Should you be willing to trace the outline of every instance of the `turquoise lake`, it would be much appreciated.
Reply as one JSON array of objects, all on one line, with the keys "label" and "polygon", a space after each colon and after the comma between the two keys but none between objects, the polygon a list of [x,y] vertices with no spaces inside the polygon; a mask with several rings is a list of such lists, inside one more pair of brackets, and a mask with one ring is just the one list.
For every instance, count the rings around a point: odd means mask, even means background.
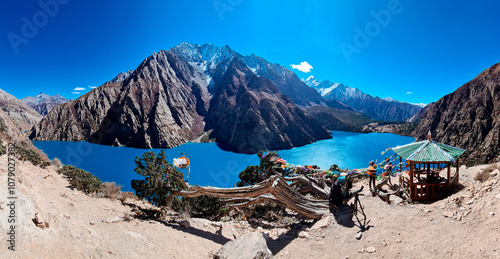
[{"label": "turquoise lake", "polygon": [[[317,165],[323,169],[327,169],[333,164],[337,164],[341,168],[366,168],[370,160],[380,161],[394,153],[389,152],[384,156],[380,153],[388,148],[413,142],[414,138],[387,133],[372,133],[368,134],[334,131],[332,133],[333,139],[323,140],[305,146],[279,151],[280,156],[290,163],[298,165]],[[134,159],[149,150],[124,147],[115,147],[93,144],[86,142],[42,141],[35,141],[35,146],[44,151],[50,159],[59,158],[63,164],[72,165],[88,171],[99,177],[103,181],[115,182],[123,186],[125,191],[133,191],[130,186],[131,180],[143,178],[134,172],[135,165]],[[205,185],[221,187],[232,187],[239,179],[239,173],[250,165],[259,165],[258,155],[241,154],[225,151],[219,148],[216,143],[188,143],[172,149],[164,149],[171,164],[173,159],[181,156],[181,152],[186,152],[191,162],[191,171],[189,177],[189,184]],[[158,152],[162,149],[153,149],[151,151]],[[187,170],[182,170],[186,176]]]}]

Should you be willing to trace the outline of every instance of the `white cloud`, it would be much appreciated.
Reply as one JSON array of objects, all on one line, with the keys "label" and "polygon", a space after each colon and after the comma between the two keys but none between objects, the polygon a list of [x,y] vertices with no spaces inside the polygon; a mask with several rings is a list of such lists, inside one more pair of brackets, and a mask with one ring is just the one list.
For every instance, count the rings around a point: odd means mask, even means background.
[{"label": "white cloud", "polygon": [[97,88],[97,86],[90,86],[88,87],[92,89]]},{"label": "white cloud", "polygon": [[298,65],[294,64],[290,65],[293,69],[296,69],[300,71],[305,73],[309,73],[313,68],[308,62],[304,61]]},{"label": "white cloud", "polygon": [[413,94],[413,92],[406,92],[407,95],[409,95]]},{"label": "white cloud", "polygon": [[82,94],[79,92],[72,92],[72,94]]},{"label": "white cloud", "polygon": [[76,91],[82,91],[86,89],[85,87],[77,87],[73,90]]}]

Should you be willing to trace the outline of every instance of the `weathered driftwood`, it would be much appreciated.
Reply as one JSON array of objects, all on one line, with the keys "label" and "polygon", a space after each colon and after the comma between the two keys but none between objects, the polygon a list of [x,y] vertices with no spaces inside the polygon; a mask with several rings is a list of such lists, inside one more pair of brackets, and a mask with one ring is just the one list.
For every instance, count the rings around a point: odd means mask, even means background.
[{"label": "weathered driftwood", "polygon": [[[212,187],[190,186],[184,190],[174,192],[169,196],[195,197],[205,195],[227,199],[224,202],[228,208],[245,207],[265,201],[269,201],[292,210],[304,216],[315,219],[321,218],[324,214],[329,213],[329,204],[328,199],[329,188],[322,180],[312,178],[305,176],[299,176],[291,178],[284,178],[278,175],[272,175],[270,178],[259,183],[249,186],[234,188],[220,188]],[[306,197],[292,187],[301,184],[300,192],[307,191],[315,194],[322,199],[311,199]],[[292,183],[288,185],[287,181]]]},{"label": "weathered driftwood", "polygon": [[389,178],[386,178],[376,185],[375,190],[371,190],[373,195],[375,196],[376,195],[388,203],[390,203],[390,197],[391,195],[395,195],[403,199],[404,200],[409,200],[408,196],[406,195],[405,190],[404,188],[400,186],[399,188],[394,191],[389,191],[385,192],[381,191],[382,187],[383,186],[387,184],[388,184]]}]

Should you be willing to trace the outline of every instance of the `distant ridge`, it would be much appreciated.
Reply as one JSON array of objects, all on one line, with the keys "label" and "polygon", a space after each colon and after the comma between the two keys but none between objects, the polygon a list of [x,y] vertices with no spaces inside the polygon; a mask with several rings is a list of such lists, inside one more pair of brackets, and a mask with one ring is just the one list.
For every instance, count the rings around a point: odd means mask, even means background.
[{"label": "distant ridge", "polygon": [[28,96],[20,100],[23,102],[34,109],[35,110],[42,115],[46,115],[51,110],[58,105],[71,101],[71,99],[67,99],[57,94],[53,96],[48,95],[43,93],[40,93],[34,97]]},{"label": "distant ridge", "polygon": [[406,121],[418,112],[423,107],[422,106],[398,101],[389,97],[382,99],[378,97],[374,97],[368,94],[364,93],[358,89],[347,86],[341,83],[337,83],[326,80],[318,84],[319,81],[313,77],[309,77],[305,82],[311,87],[317,90],[322,97],[326,99],[338,101],[353,108],[359,112],[367,115],[376,120],[389,121]]}]

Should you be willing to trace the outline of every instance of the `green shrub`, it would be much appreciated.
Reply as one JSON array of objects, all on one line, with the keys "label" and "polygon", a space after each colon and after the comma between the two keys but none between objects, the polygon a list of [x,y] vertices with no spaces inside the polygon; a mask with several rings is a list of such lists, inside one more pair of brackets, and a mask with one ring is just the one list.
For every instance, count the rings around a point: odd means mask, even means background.
[{"label": "green shrub", "polygon": [[42,160],[39,154],[36,152],[30,149],[20,146],[16,146],[16,151],[18,156],[20,160],[27,160],[31,162],[32,162],[33,165],[37,166],[41,164],[42,164]]},{"label": "green shrub", "polygon": [[144,153],[141,158],[137,157],[135,161],[136,167],[134,171],[140,175],[144,176],[144,180],[132,180],[131,183],[132,188],[136,191],[137,196],[142,199],[146,199],[150,202],[158,206],[165,206],[165,199],[172,191],[184,189],[186,188],[183,173],[179,171],[171,164],[166,159],[165,152],[162,150],[157,154],[151,151]]},{"label": "green shrub", "polygon": [[198,197],[188,198],[181,198],[175,197],[170,200],[168,206],[175,211],[179,212],[183,212],[187,214],[192,217],[207,218],[211,220],[214,220],[218,214],[222,206],[220,198],[203,195]]},{"label": "green shrub", "polygon": [[69,181],[71,189],[76,189],[88,194],[100,192],[102,187],[102,183],[99,178],[84,170],[70,165],[65,165],[60,169],[58,171],[59,173],[65,175]]},{"label": "green shrub", "polygon": [[249,166],[243,171],[239,175],[240,181],[236,183],[238,187],[248,186],[262,181],[268,179],[271,173],[271,168],[278,166],[276,161],[279,157],[278,153],[273,151],[266,153],[264,151],[260,151],[256,154],[259,157],[260,165],[256,166]]}]

